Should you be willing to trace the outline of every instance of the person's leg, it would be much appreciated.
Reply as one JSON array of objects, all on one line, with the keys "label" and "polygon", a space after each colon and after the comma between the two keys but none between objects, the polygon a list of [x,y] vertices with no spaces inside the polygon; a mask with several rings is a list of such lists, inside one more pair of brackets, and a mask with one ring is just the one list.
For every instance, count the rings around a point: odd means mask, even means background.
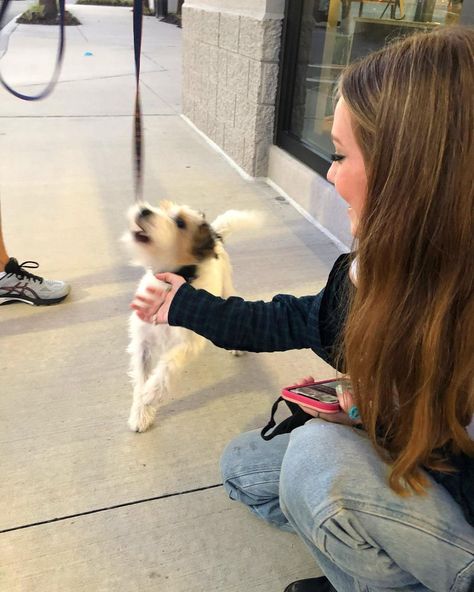
[{"label": "person's leg", "polygon": [[32,273],[28,270],[38,268],[38,263],[34,261],[27,261],[21,264],[14,258],[8,256],[4,240],[0,206],[0,304],[18,301],[36,305],[48,305],[61,302],[68,294],[70,290],[70,286],[65,282],[56,280],[49,280]]},{"label": "person's leg", "polygon": [[1,274],[4,270],[6,265],[9,259],[4,241],[3,232],[1,213],[1,203],[0,205],[0,272]]},{"label": "person's leg", "polygon": [[279,483],[281,463],[289,442],[289,434],[277,436],[269,441],[262,440],[259,429],[241,434],[228,444],[221,458],[221,470],[224,486],[231,499],[239,501],[248,506],[251,511],[259,517],[283,530],[293,531],[279,505]]},{"label": "person's leg", "polygon": [[[279,503],[279,485],[281,465],[289,442],[290,434],[279,435],[268,441],[262,440],[259,429],[238,436],[228,444],[222,456],[221,463],[221,470],[225,489],[228,493],[230,498],[246,505],[255,515],[282,530],[295,533],[282,511]],[[291,584],[285,588],[285,592],[335,592],[325,576],[305,580],[303,588],[298,581]]]},{"label": "person's leg", "polygon": [[465,520],[459,507],[441,486],[433,482],[426,495],[400,497],[387,486],[388,467],[378,456],[364,432],[349,427],[312,419],[304,426],[293,431],[282,464],[280,479],[280,505],[289,522],[311,550],[325,574],[339,592],[367,591],[466,592],[474,588],[474,531]]}]

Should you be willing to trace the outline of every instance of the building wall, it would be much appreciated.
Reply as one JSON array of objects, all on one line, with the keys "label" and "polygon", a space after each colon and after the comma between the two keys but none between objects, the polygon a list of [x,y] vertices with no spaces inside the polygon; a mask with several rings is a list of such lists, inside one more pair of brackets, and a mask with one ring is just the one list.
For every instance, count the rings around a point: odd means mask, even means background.
[{"label": "building wall", "polygon": [[279,57],[285,0],[186,0],[183,9],[183,113],[192,123],[215,143],[239,166],[251,177],[267,177],[272,185],[292,200],[298,208],[336,240],[343,250],[347,250],[351,241],[345,203],[326,180],[287,153],[273,145],[276,97],[279,71]]},{"label": "building wall", "polygon": [[342,251],[350,250],[353,240],[350,231],[350,224],[347,212],[347,204],[337,193],[332,185],[321,176],[291,155],[273,144],[269,150],[268,181],[284,195],[292,200],[295,207],[322,229],[324,233],[336,243]]},{"label": "building wall", "polygon": [[255,177],[267,175],[269,148],[273,141],[276,95],[278,82],[279,56],[284,8],[284,0],[186,0],[183,9],[183,112],[195,125],[224,151],[248,174]]}]

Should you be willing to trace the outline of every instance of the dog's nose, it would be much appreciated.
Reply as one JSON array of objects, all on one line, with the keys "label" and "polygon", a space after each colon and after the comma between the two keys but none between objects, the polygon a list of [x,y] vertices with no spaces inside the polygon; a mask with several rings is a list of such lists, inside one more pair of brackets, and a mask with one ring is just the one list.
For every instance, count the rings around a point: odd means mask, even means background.
[{"label": "dog's nose", "polygon": [[149,216],[153,213],[152,212],[150,209],[146,208],[142,208],[139,213],[139,216],[144,218]]}]

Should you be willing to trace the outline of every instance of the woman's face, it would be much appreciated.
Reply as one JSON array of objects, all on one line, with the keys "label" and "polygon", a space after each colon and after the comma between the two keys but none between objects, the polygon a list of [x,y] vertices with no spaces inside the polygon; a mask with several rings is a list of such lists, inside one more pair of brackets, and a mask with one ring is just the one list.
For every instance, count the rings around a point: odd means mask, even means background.
[{"label": "woman's face", "polygon": [[362,153],[356,141],[351,124],[350,113],[343,99],[340,98],[335,109],[332,131],[332,138],[336,151],[333,155],[333,163],[327,174],[328,181],[334,185],[337,192],[349,204],[348,213],[351,224],[351,234],[355,236],[367,193],[367,176]]}]

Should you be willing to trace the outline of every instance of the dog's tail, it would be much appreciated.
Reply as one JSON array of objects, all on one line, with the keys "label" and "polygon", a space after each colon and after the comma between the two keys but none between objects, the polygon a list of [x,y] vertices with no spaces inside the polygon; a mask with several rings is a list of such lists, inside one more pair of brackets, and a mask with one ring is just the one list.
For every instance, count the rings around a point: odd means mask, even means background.
[{"label": "dog's tail", "polygon": [[263,215],[261,212],[252,210],[229,210],[218,216],[211,224],[212,228],[223,238],[226,238],[228,235],[236,230],[258,228],[263,225]]}]

